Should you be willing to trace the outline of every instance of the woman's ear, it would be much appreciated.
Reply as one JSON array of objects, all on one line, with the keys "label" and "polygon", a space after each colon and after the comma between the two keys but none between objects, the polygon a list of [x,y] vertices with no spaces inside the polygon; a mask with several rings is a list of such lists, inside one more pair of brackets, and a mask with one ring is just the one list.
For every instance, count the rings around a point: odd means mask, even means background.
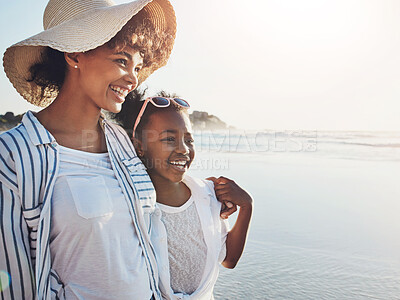
[{"label": "woman's ear", "polygon": [[143,145],[142,141],[141,141],[138,139],[134,137],[131,139],[134,146],[136,150],[138,156],[142,158],[144,155]]},{"label": "woman's ear", "polygon": [[82,54],[78,52],[76,53],[64,53],[64,57],[67,63],[71,68],[78,69],[79,67],[79,55]]}]

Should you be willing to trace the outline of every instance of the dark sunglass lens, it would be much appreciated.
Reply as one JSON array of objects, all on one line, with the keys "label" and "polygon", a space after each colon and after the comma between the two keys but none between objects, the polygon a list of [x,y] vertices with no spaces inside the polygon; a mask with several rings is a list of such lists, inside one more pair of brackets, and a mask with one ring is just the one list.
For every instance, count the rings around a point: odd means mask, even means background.
[{"label": "dark sunglass lens", "polygon": [[190,107],[188,103],[184,100],[179,98],[174,98],[175,102],[184,107]]},{"label": "dark sunglass lens", "polygon": [[153,97],[152,100],[155,104],[162,106],[168,106],[169,104],[169,100],[163,97]]}]

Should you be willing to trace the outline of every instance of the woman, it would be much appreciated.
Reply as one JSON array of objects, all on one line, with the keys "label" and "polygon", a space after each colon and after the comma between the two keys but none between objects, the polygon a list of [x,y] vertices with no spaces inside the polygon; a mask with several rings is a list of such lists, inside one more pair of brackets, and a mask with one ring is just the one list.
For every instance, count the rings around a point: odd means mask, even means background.
[{"label": "woman", "polygon": [[150,217],[155,205],[154,188],[142,164],[122,129],[104,120],[101,109],[118,113],[125,97],[158,68],[166,64],[172,49],[176,28],[174,11],[168,0],[141,0],[121,5],[114,5],[108,0],[50,0],[44,13],[44,31],[7,49],[3,59],[5,72],[17,91],[29,102],[45,108],[38,113],[27,111],[20,125],[0,136],[0,212],[1,232],[0,269],[9,273],[10,282],[1,281],[1,299],[161,299],[158,283],[158,271],[153,251],[149,241]]}]

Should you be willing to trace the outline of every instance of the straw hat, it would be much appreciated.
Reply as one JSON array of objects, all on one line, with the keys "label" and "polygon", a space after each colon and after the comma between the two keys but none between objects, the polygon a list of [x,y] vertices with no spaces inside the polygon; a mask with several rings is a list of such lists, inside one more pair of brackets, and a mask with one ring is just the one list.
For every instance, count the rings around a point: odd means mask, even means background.
[{"label": "straw hat", "polygon": [[[126,4],[116,5],[110,0],[49,0],[44,13],[43,19],[44,31],[9,47],[4,54],[3,63],[5,73],[15,88],[26,100],[35,105],[44,107],[50,104],[56,97],[58,92],[45,91],[44,98],[41,94],[41,88],[34,83],[26,80],[30,78],[29,70],[32,65],[41,61],[41,55],[47,46],[63,52],[84,52],[98,47],[104,44],[114,37],[130,19],[140,11],[160,30],[167,31],[175,38],[176,30],[176,22],[174,10],[168,0],[137,0]],[[143,82],[155,69],[143,71],[139,76],[139,83]],[[166,65],[167,59],[156,66],[156,68]]]}]

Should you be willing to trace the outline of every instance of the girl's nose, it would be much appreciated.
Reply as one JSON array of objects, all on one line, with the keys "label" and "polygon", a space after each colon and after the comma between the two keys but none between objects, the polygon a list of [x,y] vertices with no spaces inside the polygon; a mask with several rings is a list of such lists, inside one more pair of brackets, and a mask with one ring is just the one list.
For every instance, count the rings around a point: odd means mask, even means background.
[{"label": "girl's nose", "polygon": [[189,148],[184,141],[180,141],[177,146],[176,151],[177,153],[184,154],[188,154],[189,152]]}]

